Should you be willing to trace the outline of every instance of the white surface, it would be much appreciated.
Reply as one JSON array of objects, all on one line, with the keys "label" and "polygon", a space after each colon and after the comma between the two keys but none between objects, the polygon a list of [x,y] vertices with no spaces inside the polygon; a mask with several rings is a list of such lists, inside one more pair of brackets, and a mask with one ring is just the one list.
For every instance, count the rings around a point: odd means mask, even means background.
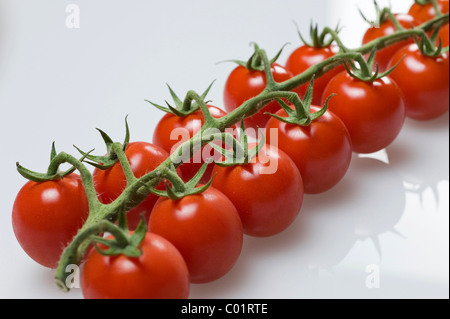
[{"label": "white surface", "polygon": [[[367,13],[373,12],[372,1],[332,0],[300,1],[296,0],[158,1],[110,1],[0,0],[0,97],[2,150],[1,157],[2,190],[0,194],[0,298],[82,298],[80,288],[66,294],[60,292],[53,283],[53,272],[36,264],[23,252],[15,240],[11,225],[11,209],[16,194],[25,181],[15,170],[16,161],[33,170],[46,170],[52,140],[56,142],[57,150],[76,154],[73,144],[87,150],[94,147],[102,153],[105,149],[95,128],[102,128],[115,139],[122,141],[125,115],[129,114],[133,140],[151,140],[153,129],[162,114],[148,106],[144,99],[162,102],[170,97],[165,84],[169,83],[182,97],[188,89],[203,91],[213,79],[217,80],[208,98],[221,107],[223,86],[233,64],[215,64],[230,58],[246,59],[252,52],[249,43],[255,40],[272,55],[286,42],[291,42],[279,60],[283,63],[291,51],[300,44],[292,20],[296,21],[306,34],[311,20],[334,27],[339,19],[346,28],[341,32],[347,45],[357,47],[366,26],[357,13],[356,3]],[[448,115],[429,123],[407,122],[398,140],[386,151],[367,158],[354,158],[348,174],[338,186],[326,194],[306,197],[301,216],[292,227],[279,236],[265,239],[246,238],[242,255],[236,266],[226,277],[211,284],[192,286],[191,298],[449,298],[449,124]],[[81,12],[80,29],[66,29],[66,6],[71,3],[79,5]],[[379,289],[369,289],[365,283],[379,269]],[[392,1],[393,9],[406,11],[412,1]]]}]

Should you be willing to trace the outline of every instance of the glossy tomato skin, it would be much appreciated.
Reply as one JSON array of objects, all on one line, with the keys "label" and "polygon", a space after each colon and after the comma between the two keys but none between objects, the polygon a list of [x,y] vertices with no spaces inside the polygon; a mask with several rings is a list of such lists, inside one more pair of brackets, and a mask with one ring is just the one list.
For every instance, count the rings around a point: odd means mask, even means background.
[{"label": "glossy tomato skin", "polygon": [[140,246],[143,254],[139,257],[128,257],[124,255],[108,256],[102,256],[94,247],[90,252],[81,272],[81,286],[84,299],[186,299],[189,295],[190,286],[188,269],[180,253],[170,242],[160,236],[148,232]]},{"label": "glossy tomato skin", "polygon": [[[193,137],[201,128],[205,121],[202,112],[200,110],[182,118],[170,113],[165,114],[156,126],[153,137],[153,144],[160,147],[170,154],[175,150],[177,146]],[[207,158],[203,158],[203,154],[208,155],[213,155],[210,157],[214,158],[215,152],[209,145],[203,147],[201,152],[199,152],[192,157],[189,162],[183,164],[179,167],[185,181],[190,180],[200,169]],[[208,108],[211,114],[215,118],[220,118],[226,115],[227,113],[216,106],[208,105]],[[214,164],[209,164],[205,173],[201,181],[203,183],[207,183],[211,177],[211,174]]]},{"label": "glossy tomato skin", "polygon": [[160,235],[172,243],[180,252],[186,262],[190,275],[191,283],[204,283],[216,280],[228,273],[235,264],[241,252],[243,243],[243,235],[242,224],[236,209],[230,200],[224,194],[211,187],[204,192],[196,195],[190,195],[176,201],[166,198],[160,198],[156,204],[151,214],[148,227],[149,231]]},{"label": "glossy tomato skin", "polygon": [[[348,170],[352,156],[352,147],[351,138],[344,123],[334,114],[328,110],[324,115],[314,121],[308,126],[303,126],[285,123],[273,117],[266,126],[267,141],[271,141],[274,133],[278,135],[277,139],[278,147],[286,153],[295,163],[303,179],[305,193],[310,194],[317,194],[327,191],[336,185],[345,175]],[[280,110],[277,115],[283,117],[288,116],[284,110]],[[320,110],[318,107],[312,106],[310,111],[315,112]]]},{"label": "glossy tomato skin", "polygon": [[377,152],[389,146],[396,138],[400,132],[403,126],[405,118],[405,108],[401,91],[394,81],[387,77],[371,82],[365,82],[354,78],[346,72],[342,72],[331,80],[324,93],[323,99],[333,93],[337,94],[329,102],[329,110],[339,117],[344,123],[351,137],[353,152],[365,154]]},{"label": "glossy tomato skin", "polygon": [[23,250],[36,262],[48,268],[56,268],[61,254],[65,246],[69,243],[88,217],[89,211],[88,202],[81,179],[78,174],[72,174],[58,180],[37,183],[32,181],[27,182],[19,192],[15,200],[12,213],[12,224],[15,235]]},{"label": "glossy tomato skin", "polygon": [[[411,7],[409,11],[409,15],[413,16],[418,22],[423,23],[424,23],[432,19],[436,16],[436,12],[435,11],[432,3],[427,4],[423,6],[416,3],[414,3]],[[438,0],[438,5],[441,12],[445,14],[449,12],[449,0]]]},{"label": "glossy tomato skin", "polygon": [[[339,52],[339,48],[334,45],[322,48],[316,48],[305,45],[298,48],[290,55],[286,63],[286,69],[295,76],[307,70],[312,66],[325,60],[335,55]],[[338,66],[315,80],[314,83],[314,87],[312,105],[320,105],[322,96],[325,88],[329,81],[336,75],[346,69],[342,66]],[[302,99],[305,94],[309,84],[307,83],[294,90]]]},{"label": "glossy tomato skin", "polygon": [[412,44],[397,52],[390,64],[394,65],[403,59],[394,71],[390,75],[398,85],[403,93],[405,102],[407,117],[415,120],[424,121],[431,120],[439,117],[448,112],[449,106],[449,53],[443,54],[437,58],[424,56],[420,51],[416,44]]},{"label": "glossy tomato skin", "polygon": [[[131,142],[128,146],[125,152],[134,174],[137,178],[141,177],[157,168],[163,162],[169,157],[169,153],[157,146],[146,142]],[[100,201],[105,204],[111,203],[122,193],[126,186],[126,179],[119,161],[110,168],[106,170],[94,169],[93,176],[95,187]],[[127,217],[128,225],[130,229],[135,229],[139,223],[141,214],[144,214],[147,220],[150,213],[159,196],[150,194],[142,203],[128,212]],[[164,189],[163,183],[157,188]]]},{"label": "glossy tomato skin", "polygon": [[266,145],[250,164],[227,167],[215,166],[213,173],[215,177],[212,185],[226,195],[234,204],[239,214],[246,234],[257,237],[266,237],[278,234],[288,228],[294,221],[300,212],[303,201],[304,190],[301,175],[293,162],[285,153],[273,146]]},{"label": "glossy tomato skin", "polygon": [[[265,73],[262,71],[252,71],[242,66],[238,66],[232,71],[227,80],[224,91],[224,100],[226,111],[230,112],[237,108],[246,101],[260,94],[265,88],[267,83]],[[244,122],[247,129],[252,128],[253,130],[248,130],[248,135],[253,136],[257,135],[257,128],[263,128],[271,116],[263,113],[265,112],[274,113],[281,108],[278,102],[274,101],[265,106],[263,110],[252,116],[245,119]],[[271,68],[274,79],[277,82],[283,82],[291,78],[292,74],[279,64],[274,63]]]},{"label": "glossy tomato skin", "polygon": [[[414,42],[414,39],[411,39],[399,42],[395,44],[389,46],[377,52],[376,55],[375,60],[379,67],[379,71],[383,72],[388,69],[389,63],[395,53],[404,46]],[[364,45],[368,43],[381,37],[387,36],[395,33],[396,29],[394,23],[389,19],[388,19],[378,27],[372,27],[365,32],[362,43]],[[402,27],[406,29],[410,29],[420,24],[412,16],[405,14],[396,14],[395,16]]]}]

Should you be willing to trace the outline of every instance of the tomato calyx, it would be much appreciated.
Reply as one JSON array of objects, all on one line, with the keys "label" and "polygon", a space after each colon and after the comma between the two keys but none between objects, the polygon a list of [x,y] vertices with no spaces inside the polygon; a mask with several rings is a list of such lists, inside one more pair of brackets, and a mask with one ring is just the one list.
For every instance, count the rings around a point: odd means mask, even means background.
[{"label": "tomato calyx", "polygon": [[[67,176],[71,174],[77,169],[73,166],[65,171],[60,171],[59,168],[60,165],[58,155],[55,146],[55,142],[53,142],[51,152],[50,159],[50,163],[47,172],[43,173],[32,171],[20,165],[19,162],[16,162],[16,168],[20,175],[27,179],[31,181],[38,182],[42,182],[62,179]],[[84,161],[84,160],[92,151],[84,154],[82,158],[78,161],[80,162]]]},{"label": "tomato calyx", "polygon": [[221,147],[214,143],[210,142],[209,145],[217,151],[221,153],[224,159],[219,161],[220,160],[215,161],[215,164],[222,167],[228,167],[238,165],[245,165],[250,163],[257,155],[264,146],[266,140],[262,130],[259,129],[259,131],[261,138],[254,148],[249,149],[248,138],[245,128],[244,122],[242,119],[239,134],[239,141],[233,136],[229,134],[225,133],[222,134],[222,141],[225,141],[226,145],[232,146],[232,150]]},{"label": "tomato calyx", "polygon": [[[242,66],[251,71],[265,71],[266,67],[267,67],[264,58],[261,54],[261,50],[257,43],[253,42],[250,43],[252,44],[254,48],[254,52],[248,61],[234,60],[228,60],[224,62],[233,62],[241,66]],[[274,64],[278,59],[282,53],[283,49],[290,43],[285,43],[282,47],[273,58],[268,61],[270,65]]]},{"label": "tomato calyx", "polygon": [[[128,257],[140,257],[142,254],[142,250],[140,246],[146,235],[147,231],[147,227],[144,216],[141,216],[141,220],[136,229],[130,234],[127,223],[125,209],[123,206],[119,213],[118,225],[108,222],[106,224],[107,231],[113,236],[113,239],[109,239],[95,235],[90,238],[90,240],[94,245],[95,248],[101,255],[108,256],[124,255]],[[107,247],[106,249],[98,246],[99,243]]]},{"label": "tomato calyx", "polygon": [[439,17],[443,15],[442,11],[440,9],[438,2],[435,0],[414,0],[418,5],[425,6],[431,3],[433,6],[435,13],[436,17]]},{"label": "tomato calyx", "polygon": [[[415,37],[415,41],[422,55],[429,57],[435,58],[440,56],[445,53],[449,52],[449,47],[443,47],[441,38],[437,41],[441,27],[447,23],[442,23],[437,26],[430,37],[424,32],[420,37]],[[437,47],[436,43],[439,43]]]},{"label": "tomato calyx", "polygon": [[[400,62],[393,66],[389,69],[384,72],[380,73],[378,64],[374,65],[375,64],[376,48],[374,48],[371,53],[367,61],[361,56],[356,58],[355,61],[358,65],[355,64],[354,61],[349,60],[348,63],[343,63],[346,69],[348,74],[352,77],[358,80],[366,82],[373,82],[377,80],[381,79],[387,76],[392,73]],[[375,71],[372,70],[375,68]]]},{"label": "tomato calyx", "polygon": [[[83,156],[84,158],[90,161],[83,161],[101,170],[106,170],[110,168],[118,161],[118,157],[115,151],[113,151],[113,146],[115,143],[105,132],[97,128],[98,132],[99,131],[106,146],[106,155],[100,156],[95,156],[85,152],[80,149],[76,146],[74,146]],[[128,116],[125,119],[126,131],[124,141],[121,145],[121,148],[124,152],[128,146],[130,139],[130,134],[128,122],[127,120]]]},{"label": "tomato calyx", "polygon": [[302,126],[309,126],[311,123],[313,121],[324,115],[328,108],[329,101],[334,95],[329,96],[326,101],[323,107],[318,111],[310,114],[310,111],[313,97],[314,75],[308,87],[303,100],[299,98],[290,99],[289,101],[295,107],[293,108],[284,101],[278,98],[277,101],[285,111],[288,116],[286,117],[282,117],[278,115],[270,113],[266,113],[271,116],[283,122],[290,124]]},{"label": "tomato calyx", "polygon": [[182,178],[178,174],[173,164],[171,167],[160,174],[162,178],[163,178],[170,182],[172,186],[171,186],[165,181],[164,183],[166,190],[164,191],[153,188],[150,189],[151,192],[157,196],[170,198],[171,200],[176,201],[181,199],[184,197],[191,195],[199,194],[204,192],[211,186],[213,178],[210,179],[206,184],[198,186],[201,179],[206,171],[207,168],[210,163],[210,159],[204,163],[196,174],[189,181],[185,183]]},{"label": "tomato calyx", "polygon": [[[309,47],[317,49],[325,48],[330,46],[335,40],[342,28],[338,24],[335,30],[331,31],[332,29],[328,27],[324,29],[319,34],[319,28],[317,24],[310,23],[310,36],[311,42],[308,42],[303,36],[297,24],[296,23],[297,32],[303,44]],[[327,39],[327,36],[331,36],[332,37]],[[341,42],[337,40],[338,44]]]},{"label": "tomato calyx", "polygon": [[[146,100],[145,101],[149,103],[158,109],[164,112],[168,113],[173,114],[179,117],[184,117],[189,115],[197,111],[201,108],[199,102],[194,99],[186,97],[184,101],[181,100],[170,86],[171,85],[165,84],[167,85],[174,103],[175,107],[170,104],[167,100],[165,102],[168,107],[165,107],[156,103]],[[200,97],[205,104],[211,101],[205,101],[206,97],[215,81],[215,79],[203,93]]]},{"label": "tomato calyx", "polygon": [[374,0],[374,4],[376,12],[376,17],[373,21],[367,18],[360,8],[359,10],[358,8],[360,14],[364,21],[365,21],[373,27],[376,28],[380,27],[381,25],[390,20],[394,25],[394,26],[397,31],[402,31],[406,29],[400,24],[400,23],[396,17],[392,12],[392,11],[391,7],[385,7],[381,8],[377,2],[378,1]]}]

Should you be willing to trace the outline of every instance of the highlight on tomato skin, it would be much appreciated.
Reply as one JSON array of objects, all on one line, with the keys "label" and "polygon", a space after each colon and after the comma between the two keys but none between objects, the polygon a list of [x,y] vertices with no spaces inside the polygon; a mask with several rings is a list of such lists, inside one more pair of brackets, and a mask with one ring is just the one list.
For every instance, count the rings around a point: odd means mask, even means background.
[{"label": "highlight on tomato skin", "polygon": [[12,211],[12,224],[15,236],[24,251],[35,261],[45,267],[56,268],[61,254],[64,248],[68,244],[83,225],[89,214],[89,206],[80,175],[73,173],[58,180],[41,182],[28,181],[17,194]]},{"label": "highlight on tomato skin", "polygon": [[[294,222],[301,210],[304,195],[303,182],[300,173],[294,163],[287,154],[274,146],[266,144],[258,154],[250,163],[226,167],[216,166],[213,171],[214,179],[212,185],[226,195],[235,206],[242,222],[245,235],[257,237],[268,237],[276,235],[284,231]],[[250,149],[256,145],[249,145]]]},{"label": "highlight on tomato skin", "polygon": [[185,261],[177,249],[167,240],[156,234],[147,233],[140,246],[143,254],[139,257],[128,257],[124,255],[110,256],[101,255],[96,249],[92,248],[81,270],[81,289],[85,299],[188,299],[190,288],[189,273]]},{"label": "highlight on tomato skin", "polygon": [[151,213],[148,225],[148,230],[165,238],[178,249],[186,262],[190,275],[191,283],[206,283],[214,281],[226,275],[235,265],[241,253],[243,244],[243,231],[242,224],[235,206],[223,193],[211,186],[205,191],[199,194],[186,196],[176,201],[162,196],[156,203]]}]

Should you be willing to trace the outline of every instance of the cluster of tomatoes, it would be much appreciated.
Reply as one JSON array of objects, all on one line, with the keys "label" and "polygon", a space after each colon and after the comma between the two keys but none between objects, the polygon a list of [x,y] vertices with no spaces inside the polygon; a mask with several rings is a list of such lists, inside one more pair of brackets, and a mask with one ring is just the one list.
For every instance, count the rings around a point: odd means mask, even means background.
[{"label": "cluster of tomatoes", "polygon": [[[334,187],[346,175],[353,153],[372,153],[385,148],[393,142],[401,130],[406,116],[418,120],[429,120],[443,115],[449,108],[449,90],[448,53],[431,56],[424,55],[417,44],[412,40],[390,46],[377,53],[376,61],[381,71],[396,66],[395,70],[387,76],[366,81],[353,76],[342,66],[332,69],[314,82],[314,92],[309,92],[307,83],[294,91],[302,98],[310,94],[311,105],[306,108],[312,113],[320,112],[321,106],[328,102],[328,111],[304,127],[281,119],[295,115],[295,106],[286,104],[281,109],[279,101],[270,102],[263,111],[245,119],[246,128],[267,127],[267,143],[252,160],[245,164],[225,167],[210,163],[200,183],[205,183],[213,177],[211,186],[199,194],[189,195],[176,200],[151,194],[139,205],[126,214],[131,234],[144,214],[149,229],[139,246],[142,254],[138,257],[131,257],[121,254],[114,256],[104,256],[99,249],[92,248],[85,257],[81,274],[82,291],[86,298],[188,298],[190,283],[206,283],[216,280],[229,272],[241,254],[244,235],[263,237],[276,235],[291,225],[301,209],[304,194],[320,194]],[[20,191],[14,204],[12,217],[14,231],[19,242],[28,255],[43,266],[55,268],[65,245],[71,241],[88,217],[89,207],[81,178],[74,173],[61,179],[42,182],[28,182]],[[197,111],[181,117],[167,112],[155,129],[152,143],[144,142],[128,143],[125,153],[136,179],[154,170],[168,158],[175,145],[181,141],[169,137],[174,129],[183,128],[192,136],[201,128],[195,122],[204,123],[203,112]],[[224,97],[226,111],[231,112],[246,101],[259,94],[266,88],[265,72],[238,66],[231,73],[226,83]],[[324,47],[302,46],[291,54],[285,67],[274,62],[271,69],[275,81],[283,82],[336,54],[340,50],[333,43]],[[121,165],[117,163],[107,169],[94,168],[93,178],[100,201],[104,204],[112,203],[126,188],[126,178]],[[432,4],[422,5],[415,3],[408,14],[395,15],[405,29],[426,22],[435,16]],[[370,28],[364,38],[364,43],[397,31],[389,18],[378,28]],[[204,163],[183,163],[176,172],[186,181],[194,177]],[[216,118],[226,116],[226,112],[215,106],[207,105],[211,115]],[[448,46],[448,23],[440,29],[440,38],[443,46]],[[278,168],[271,174],[263,174],[264,169],[275,161]],[[272,128],[278,135],[278,147],[270,145]],[[439,0],[442,13],[448,13],[448,0]],[[165,189],[162,182],[157,188]],[[277,115],[272,117],[265,112]]]}]

